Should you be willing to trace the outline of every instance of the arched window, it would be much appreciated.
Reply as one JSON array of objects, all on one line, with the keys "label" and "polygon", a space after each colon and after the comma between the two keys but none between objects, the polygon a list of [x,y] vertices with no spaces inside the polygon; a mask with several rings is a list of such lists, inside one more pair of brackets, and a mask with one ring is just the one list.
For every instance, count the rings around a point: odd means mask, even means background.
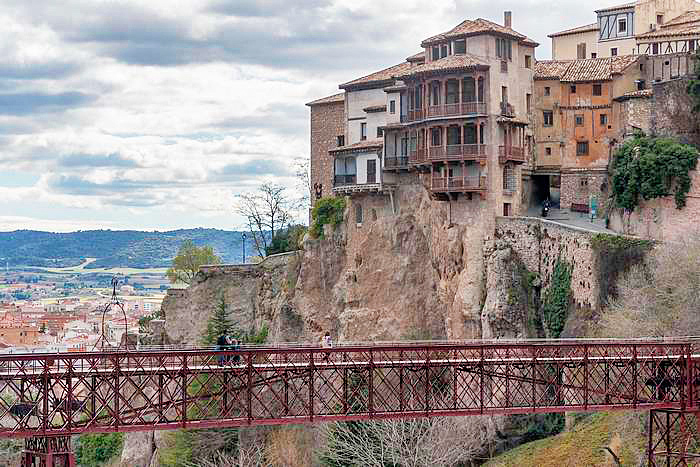
[{"label": "arched window", "polygon": [[363,222],[363,211],[362,206],[360,203],[356,203],[358,204],[355,204],[355,218],[356,224],[362,224]]}]

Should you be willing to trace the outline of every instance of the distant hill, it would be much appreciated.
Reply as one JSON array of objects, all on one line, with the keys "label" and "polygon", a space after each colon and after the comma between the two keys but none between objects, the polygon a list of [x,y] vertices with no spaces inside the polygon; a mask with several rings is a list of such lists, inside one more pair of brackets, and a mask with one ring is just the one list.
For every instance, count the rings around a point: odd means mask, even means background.
[{"label": "distant hill", "polygon": [[[85,268],[105,268],[115,267],[146,268],[165,267],[169,265],[183,241],[191,240],[198,246],[211,245],[224,262],[240,262],[242,258],[242,232],[199,228],[159,232],[99,230],[64,233],[55,233],[26,230],[19,230],[11,232],[0,232],[0,263],[3,267],[7,261],[11,266],[58,267],[76,266],[84,262],[84,258],[98,258],[90,264]],[[249,238],[246,243],[246,256],[253,254]]]}]

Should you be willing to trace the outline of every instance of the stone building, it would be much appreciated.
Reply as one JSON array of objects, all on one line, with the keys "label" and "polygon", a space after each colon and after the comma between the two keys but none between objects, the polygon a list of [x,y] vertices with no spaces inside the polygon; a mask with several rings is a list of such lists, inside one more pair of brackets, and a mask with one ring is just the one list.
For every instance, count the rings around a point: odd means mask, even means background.
[{"label": "stone building", "polygon": [[334,160],[329,150],[338,146],[339,142],[344,138],[345,131],[344,127],[345,103],[344,93],[340,93],[320,99],[305,104],[310,107],[311,123],[310,139],[311,155],[310,180],[312,194],[313,198],[312,202],[321,197],[332,194],[333,180],[333,168]]},{"label": "stone building", "polygon": [[557,60],[597,58],[643,53],[649,53],[638,48],[638,38],[662,29],[664,25],[690,11],[700,10],[699,5],[695,0],[637,0],[594,11],[598,17],[595,23],[559,32],[549,35],[552,41],[552,59]]},{"label": "stone building", "polygon": [[[333,179],[333,193],[353,196],[365,193],[388,194],[392,204],[394,187],[399,183],[420,183],[437,200],[479,199],[496,215],[518,214],[522,210],[524,166],[528,166],[532,137],[529,118],[533,97],[534,49],[538,44],[512,29],[511,12],[505,12],[503,26],[483,19],[464,21],[451,30],[425,39],[420,45],[422,50],[399,64],[340,85],[344,92],[343,132],[337,127],[338,121],[317,117],[326,100],[339,98],[334,96],[310,103],[312,110],[312,177],[316,180]],[[323,147],[318,141],[332,142],[330,128],[337,133],[334,148]],[[333,173],[324,161],[334,158]],[[341,113],[333,111],[334,120]]]},{"label": "stone building", "polygon": [[613,104],[615,98],[637,89],[645,80],[645,56],[628,56],[566,61],[541,61],[536,64],[535,83],[535,153],[532,176],[535,202],[548,197],[556,199],[551,186],[560,187],[560,208],[587,212],[592,202],[601,208],[607,198],[607,182],[608,167],[613,148],[619,137],[619,118]]}]

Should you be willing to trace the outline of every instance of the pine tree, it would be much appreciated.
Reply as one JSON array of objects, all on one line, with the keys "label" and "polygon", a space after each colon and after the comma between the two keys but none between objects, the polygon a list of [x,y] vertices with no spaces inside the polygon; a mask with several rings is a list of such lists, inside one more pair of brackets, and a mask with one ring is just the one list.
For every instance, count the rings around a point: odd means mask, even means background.
[{"label": "pine tree", "polygon": [[207,325],[207,329],[205,337],[205,344],[215,344],[219,336],[231,334],[237,337],[238,331],[234,326],[231,319],[229,318],[228,305],[223,293],[219,295],[218,303],[214,312],[209,319]]}]

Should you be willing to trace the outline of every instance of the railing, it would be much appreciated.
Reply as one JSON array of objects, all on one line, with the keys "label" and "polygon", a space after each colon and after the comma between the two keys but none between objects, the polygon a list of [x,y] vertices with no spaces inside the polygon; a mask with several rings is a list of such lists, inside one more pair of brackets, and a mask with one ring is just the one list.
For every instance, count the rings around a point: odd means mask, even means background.
[{"label": "railing", "polygon": [[455,103],[430,106],[428,108],[427,117],[435,117],[454,116],[476,114],[486,114],[486,103],[482,102],[464,102],[462,103]]},{"label": "railing", "polygon": [[385,158],[385,164],[384,169],[402,168],[407,168],[409,163],[409,156],[406,155],[402,156],[394,156]]},{"label": "railing", "polygon": [[334,180],[334,186],[353,185],[357,184],[357,179],[356,174],[351,174],[347,175],[335,175]]},{"label": "railing", "polygon": [[509,117],[514,117],[515,113],[513,105],[506,102],[501,102],[501,115]]},{"label": "railing", "polygon": [[428,162],[429,160],[427,156],[427,152],[425,148],[418,148],[415,150],[410,151],[409,158],[409,162],[412,164],[419,164]]},{"label": "railing", "polygon": [[401,116],[401,123],[405,123],[422,120],[424,117],[424,113],[422,109],[414,109],[412,110],[408,110],[407,114]]},{"label": "railing", "polygon": [[487,156],[487,146],[482,144],[458,144],[456,145],[452,145],[433,147],[430,148],[430,159],[434,161],[453,160],[486,160]]},{"label": "railing", "polygon": [[508,161],[523,163],[525,162],[525,151],[523,147],[511,146],[499,146],[499,162],[504,163]]},{"label": "railing", "polygon": [[485,189],[485,184],[480,176],[455,176],[451,177],[433,177],[431,180],[431,190],[440,192],[443,191],[480,191]]}]

